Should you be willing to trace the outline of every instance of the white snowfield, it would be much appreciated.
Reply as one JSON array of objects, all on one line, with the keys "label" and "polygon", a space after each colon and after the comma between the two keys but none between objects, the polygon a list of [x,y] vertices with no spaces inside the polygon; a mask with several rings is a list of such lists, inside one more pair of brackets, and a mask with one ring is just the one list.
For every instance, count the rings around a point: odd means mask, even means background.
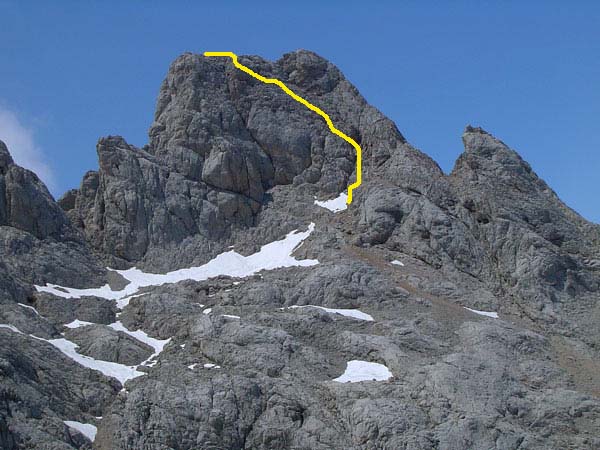
[{"label": "white snowfield", "polygon": [[[202,365],[203,368],[208,369],[220,369],[221,367],[217,365],[210,363],[206,363]],[[190,370],[194,370],[196,367],[200,365],[200,363],[195,363],[188,366],[187,366]]]},{"label": "white snowfield", "polygon": [[[123,309],[132,298],[146,295],[146,293],[137,293],[142,287],[155,286],[187,280],[200,281],[223,275],[241,278],[249,276],[261,271],[294,266],[314,266],[320,261],[310,259],[298,260],[291,256],[292,254],[314,230],[315,226],[312,222],[304,232],[292,231],[285,238],[262,246],[260,251],[246,257],[232,250],[221,254],[202,266],[181,269],[163,274],[146,273],[134,268],[126,270],[115,270],[130,282],[123,290],[113,291],[108,284],[98,288],[84,289],[70,288],[48,283],[44,286],[34,286],[40,292],[47,292],[59,297],[68,298],[79,298],[85,296],[92,296],[116,301],[118,309]],[[99,371],[105,375],[116,378],[121,384],[132,379],[146,374],[136,369],[142,365],[151,367],[157,363],[157,358],[171,339],[160,340],[150,337],[143,330],[130,331],[118,321],[108,326],[115,330],[123,332],[152,347],[155,352],[139,366],[128,366],[113,362],[98,360],[78,353],[76,344],[64,338],[46,340],[33,335],[28,335],[35,339],[48,342],[74,361],[85,367]],[[93,325],[93,323],[76,319],[64,326],[71,328]],[[7,324],[0,324],[0,328],[5,328],[17,333],[23,334],[18,328]],[[212,364],[205,364],[204,368],[220,368]],[[204,314],[210,314],[211,308],[203,310]],[[37,313],[32,307],[22,304],[21,306],[32,309]]]},{"label": "white snowfield", "polygon": [[[149,336],[143,330],[131,331],[124,326],[120,321],[107,325],[107,326],[117,331],[120,331],[131,336],[137,340],[148,345],[154,349],[154,353],[145,361],[139,365],[147,365],[161,353],[166,345],[171,341],[171,338],[163,340],[156,339]],[[96,324],[76,319],[73,321],[63,326],[72,329]]]},{"label": "white snowfield", "polygon": [[79,298],[85,296],[93,296],[111,300],[121,300],[117,305],[123,308],[139,289],[150,286],[156,286],[188,280],[201,281],[223,275],[240,278],[251,276],[259,271],[296,266],[314,266],[320,261],[311,259],[298,260],[291,256],[294,251],[314,230],[315,224],[311,223],[305,232],[292,231],[284,239],[272,242],[261,247],[260,251],[246,257],[232,250],[221,254],[202,266],[181,269],[163,274],[146,273],[136,268],[125,270],[114,270],[130,282],[126,287],[118,291],[112,291],[108,284],[98,288],[84,289],[70,288],[48,283],[44,286],[35,285],[36,290],[40,292],[47,292],[59,297],[68,298]]},{"label": "white snowfield", "polygon": [[[52,339],[46,339],[30,334],[28,336],[34,339],[46,342],[52,345],[62,352],[66,356],[83,366],[100,372],[107,376],[116,378],[122,384],[129,380],[146,374],[143,372],[137,371],[135,366],[128,366],[117,363],[99,360],[80,354],[76,351],[78,345],[64,338]],[[24,334],[20,330],[13,326],[0,324],[0,328],[7,328],[19,334]]]},{"label": "white snowfield", "polygon": [[77,319],[76,319],[71,322],[67,324],[63,325],[66,327],[72,329],[78,328],[91,325],[94,325],[94,323],[89,322],[85,321],[81,321]]},{"label": "white snowfield", "polygon": [[85,436],[91,441],[94,442],[97,432],[97,427],[91,424],[76,422],[78,421],[71,421],[65,420],[64,423],[69,427],[74,429],[78,431]]},{"label": "white snowfield", "polygon": [[390,264],[395,265],[402,266],[403,268],[404,264],[404,263],[398,260],[394,260],[390,262],[392,263]]},{"label": "white snowfield", "polygon": [[335,213],[342,211],[347,209],[347,194],[343,191],[339,196],[333,199],[328,200],[324,201],[314,200],[314,204],[329,210]]},{"label": "white snowfield", "polygon": [[24,308],[31,310],[37,315],[39,315],[39,312],[33,307],[22,303],[18,303],[18,305]]},{"label": "white snowfield", "polygon": [[464,308],[476,314],[492,318],[498,319],[499,317],[497,312],[493,312],[481,311],[472,309],[465,307]]},{"label": "white snowfield", "polygon": [[107,361],[97,360],[88,356],[79,354],[76,350],[78,345],[64,338],[46,340],[32,335],[29,335],[36,339],[46,341],[54,346],[71,359],[83,366],[100,372],[107,376],[115,378],[122,384],[131,379],[144,375],[145,373],[136,370],[136,366],[128,366],[121,364]]},{"label": "white snowfield", "polygon": [[357,360],[348,361],[345,372],[339,377],[332,380],[333,381],[342,383],[351,382],[374,381],[384,381],[389,379],[393,376],[390,370],[385,365]]},{"label": "white snowfield", "polygon": [[357,309],[336,309],[313,305],[294,305],[289,307],[290,309],[303,308],[316,308],[332,314],[337,314],[359,320],[370,321],[374,320],[372,316],[361,311]]}]

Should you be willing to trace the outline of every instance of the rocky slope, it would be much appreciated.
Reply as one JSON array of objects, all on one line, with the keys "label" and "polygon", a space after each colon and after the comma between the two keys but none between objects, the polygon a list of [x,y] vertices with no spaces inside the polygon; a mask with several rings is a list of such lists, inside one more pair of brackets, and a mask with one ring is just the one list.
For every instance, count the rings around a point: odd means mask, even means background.
[{"label": "rocky slope", "polygon": [[173,63],[161,88],[148,144],[139,150],[115,135],[98,140],[99,170],[85,174],[80,187],[55,202],[36,176],[14,164],[4,144],[0,144],[0,341],[0,448],[197,449],[529,449],[600,448],[600,228],[571,211],[514,151],[480,128],[467,127],[463,135],[465,150],[447,176],[432,159],[409,145],[393,123],[369,104],[332,64],[311,52],[296,51],[272,63],[256,56],[240,58],[241,62],[266,76],[276,77],[329,114],[336,126],[359,142],[364,152],[364,182],[349,209],[335,213],[314,203],[338,196],[355,177],[353,148],[329,132],[322,120],[273,86],[266,85],[233,68],[229,61],[185,53]]}]

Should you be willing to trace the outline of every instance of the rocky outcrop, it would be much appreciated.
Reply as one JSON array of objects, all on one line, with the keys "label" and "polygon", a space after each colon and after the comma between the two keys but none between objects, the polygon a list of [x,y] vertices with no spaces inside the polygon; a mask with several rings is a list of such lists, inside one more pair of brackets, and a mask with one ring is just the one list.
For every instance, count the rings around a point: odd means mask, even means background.
[{"label": "rocky outcrop", "polygon": [[566,317],[575,314],[579,322],[582,309],[593,308],[600,288],[600,278],[596,269],[588,263],[598,251],[598,226],[588,223],[562,203],[556,195],[513,150],[483,130],[468,126],[463,136],[465,150],[449,177],[441,176],[422,194],[401,186],[389,187],[375,181],[367,182],[361,198],[364,205],[355,226],[363,231],[356,243],[364,245],[382,245],[386,248],[405,252],[446,273],[453,282],[453,296],[472,299],[474,306],[494,310],[511,309],[516,313],[570,329],[573,323],[565,324]]},{"label": "rocky outcrop", "polygon": [[55,203],[45,186],[34,173],[17,166],[13,161],[5,144],[0,141],[0,225],[12,227],[29,233],[39,239],[50,237],[61,239],[77,239],[79,235],[75,233],[60,207]]},{"label": "rocky outcrop", "polygon": [[103,271],[91,254],[83,236],[73,226],[61,208],[54,200],[45,186],[34,173],[15,164],[5,144],[0,140],[0,250],[2,270],[0,274],[0,303],[4,303],[12,299],[23,301],[30,295],[32,284],[44,284],[51,281],[62,280],[61,282],[80,286],[101,282],[103,275]]},{"label": "rocky outcrop", "polygon": [[472,227],[478,234],[495,262],[494,270],[506,290],[514,292],[517,298],[525,298],[528,305],[541,310],[547,309],[552,317],[552,310],[566,304],[568,309],[588,293],[600,290],[600,277],[585,262],[597,253],[597,247],[599,228],[587,222],[561,202],[555,194],[514,151],[481,129],[468,127],[463,136],[465,151],[458,161],[451,175],[451,181],[461,197],[462,203],[476,219],[477,225]]},{"label": "rocky outcrop", "polygon": [[0,427],[4,426],[4,432],[0,434],[0,443],[7,449],[36,448],[79,448],[87,444],[86,438],[72,440],[63,420],[78,420],[84,422],[93,422],[118,393],[118,383],[93,370],[87,369],[69,359],[48,343],[4,328],[0,328],[0,405]]},{"label": "rocky outcrop", "polygon": [[141,364],[153,354],[153,349],[149,346],[124,333],[102,325],[89,325],[69,330],[64,335],[79,346],[78,352],[82,354],[98,360],[114,362],[130,366]]},{"label": "rocky outcrop", "polygon": [[88,445],[85,438],[71,437],[63,419],[100,416],[102,410],[118,392],[116,383],[94,371],[84,368],[62,354],[43,339],[59,339],[60,335],[54,325],[31,307],[34,303],[33,284],[43,285],[48,282],[59,282],[80,287],[101,284],[104,278],[104,271],[92,254],[82,234],[76,229],[36,175],[14,163],[4,143],[0,141],[0,305],[0,404],[0,447],[8,449],[27,448],[69,448]]}]

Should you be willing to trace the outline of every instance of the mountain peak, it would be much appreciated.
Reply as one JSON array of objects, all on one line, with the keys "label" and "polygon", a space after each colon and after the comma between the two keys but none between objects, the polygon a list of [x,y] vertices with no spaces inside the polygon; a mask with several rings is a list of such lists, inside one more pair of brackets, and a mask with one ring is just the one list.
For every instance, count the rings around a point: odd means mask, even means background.
[{"label": "mountain peak", "polygon": [[[323,200],[343,201],[349,183],[356,180],[355,150],[332,132],[322,118],[275,86],[264,83],[235,68],[229,59],[184,54],[172,64],[160,92],[149,144],[139,149],[117,135],[98,140],[99,167],[56,204],[35,175],[13,163],[4,143],[0,149],[0,235],[0,355],[3,376],[0,415],[0,447],[13,448],[25,442],[32,448],[186,448],[277,449],[456,448],[462,444],[475,448],[600,448],[586,434],[600,425],[600,402],[585,392],[600,392],[599,347],[600,233],[566,207],[515,152],[482,128],[467,126],[463,136],[465,151],[448,177],[433,160],[405,141],[394,123],[365,101],[332,63],[301,49],[272,62],[257,56],[240,56],[240,62],[265,77],[277,78],[330,116],[334,125],[362,146],[363,180],[350,207],[336,211]],[[93,445],[73,430],[98,429]],[[544,420],[540,420],[540,398],[544,398]]]},{"label": "mountain peak", "polygon": [[0,171],[4,172],[8,166],[14,164],[14,162],[6,145],[3,141],[0,140]]},{"label": "mountain peak", "polygon": [[482,128],[468,125],[465,130],[462,136],[464,147],[464,152],[458,159],[453,170],[454,175],[455,174],[467,168],[478,173],[490,173],[496,176],[503,174],[506,176],[524,176],[531,178],[538,179],[537,175],[532,171],[531,167],[517,152],[509,147],[503,142]]},{"label": "mountain peak", "polygon": [[516,152],[510,150],[506,144],[482,128],[480,127],[474,127],[470,125],[467,125],[463,133],[462,137],[466,153],[475,153],[481,156],[485,156],[489,157],[500,151],[507,150],[516,154]]},{"label": "mountain peak", "polygon": [[464,133],[475,133],[491,135],[492,134],[488,132],[481,127],[476,127],[469,124],[467,125],[466,125]]}]

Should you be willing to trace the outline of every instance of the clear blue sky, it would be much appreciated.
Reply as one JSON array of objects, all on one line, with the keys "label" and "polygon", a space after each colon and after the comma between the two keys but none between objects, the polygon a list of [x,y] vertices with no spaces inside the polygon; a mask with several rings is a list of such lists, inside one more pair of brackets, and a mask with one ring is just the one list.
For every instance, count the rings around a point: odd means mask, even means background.
[{"label": "clear blue sky", "polygon": [[209,1],[199,2],[118,1],[0,2],[0,125],[22,149],[18,150],[44,173],[56,195],[78,185],[85,170],[97,168],[95,145],[99,136],[119,134],[138,147],[146,143],[158,89],[171,61],[183,51],[224,50],[276,59],[283,53],[300,48],[313,50],[335,63],[373,105],[391,118],[412,144],[432,156],[448,172],[462,149],[460,136],[466,124],[480,125],[517,150],[569,205],[591,221],[600,222],[600,2],[507,1],[489,2],[391,2],[315,1],[291,2]]}]

